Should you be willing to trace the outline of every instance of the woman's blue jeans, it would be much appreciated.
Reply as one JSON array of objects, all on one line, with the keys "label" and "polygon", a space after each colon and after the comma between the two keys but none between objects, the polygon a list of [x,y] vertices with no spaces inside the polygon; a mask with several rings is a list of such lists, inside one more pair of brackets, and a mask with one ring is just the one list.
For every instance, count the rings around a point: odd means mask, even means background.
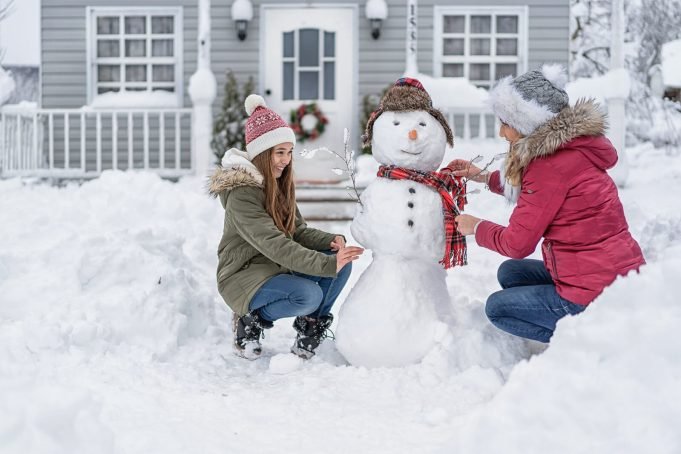
[{"label": "woman's blue jeans", "polygon": [[[351,273],[353,263],[349,263],[340,270],[335,278],[306,275],[301,273],[281,274],[272,277],[265,282],[255,294],[249,305],[250,312],[257,311],[262,318],[268,321],[274,321],[281,318],[301,316],[307,316],[318,318],[329,314],[331,309],[346,283]],[[327,255],[335,254],[334,252],[324,251]]]},{"label": "woman's blue jeans", "polygon": [[496,292],[489,297],[486,304],[486,313],[490,321],[498,328],[513,335],[548,343],[555,329],[557,321],[567,315],[575,315],[583,311],[587,306],[575,304],[561,297],[557,292],[553,281],[542,261],[529,259],[517,260],[506,260],[498,269],[498,280],[503,290]]}]

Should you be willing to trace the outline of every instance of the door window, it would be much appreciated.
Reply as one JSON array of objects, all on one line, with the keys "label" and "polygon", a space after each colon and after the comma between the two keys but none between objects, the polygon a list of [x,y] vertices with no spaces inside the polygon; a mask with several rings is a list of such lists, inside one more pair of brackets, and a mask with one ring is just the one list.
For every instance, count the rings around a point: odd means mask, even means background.
[{"label": "door window", "polygon": [[335,67],[336,63],[335,40],[335,33],[313,28],[302,28],[293,31],[283,32],[283,78],[283,100],[335,100]]}]

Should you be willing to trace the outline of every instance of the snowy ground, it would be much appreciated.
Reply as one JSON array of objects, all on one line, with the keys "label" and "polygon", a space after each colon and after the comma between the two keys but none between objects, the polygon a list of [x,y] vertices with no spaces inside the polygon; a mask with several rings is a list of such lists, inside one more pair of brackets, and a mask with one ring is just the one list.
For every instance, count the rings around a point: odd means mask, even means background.
[{"label": "snowy ground", "polygon": [[[448,283],[458,321],[447,344],[435,349],[421,364],[400,369],[367,369],[348,366],[328,341],[317,357],[300,366],[287,352],[294,335],[289,321],[279,321],[264,341],[266,357],[253,363],[231,356],[230,314],[215,289],[216,246],[220,238],[223,214],[218,203],[206,197],[195,179],[173,184],[145,174],[111,173],[81,186],[70,185],[60,189],[13,180],[0,183],[0,453],[279,453],[302,452],[339,453],[492,453],[681,452],[681,361],[679,357],[681,314],[679,277],[681,273],[681,160],[645,145],[628,151],[631,166],[630,185],[621,192],[633,234],[642,244],[649,262],[641,274],[617,281],[584,315],[561,322],[548,350],[513,338],[488,325],[483,309],[485,296],[498,289],[494,272],[503,258],[471,244],[468,267],[449,271]],[[511,211],[502,199],[484,192],[470,197],[468,212],[504,223]],[[457,155],[467,157],[504,151],[498,142],[458,142]],[[349,235],[349,224],[334,223],[317,226]],[[371,260],[367,253],[355,267],[350,286]]]}]

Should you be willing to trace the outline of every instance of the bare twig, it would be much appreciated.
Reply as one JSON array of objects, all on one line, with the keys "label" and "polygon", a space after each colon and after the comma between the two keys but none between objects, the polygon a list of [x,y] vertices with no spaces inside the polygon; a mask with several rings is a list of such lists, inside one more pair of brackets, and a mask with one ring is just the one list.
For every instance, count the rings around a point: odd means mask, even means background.
[{"label": "bare twig", "polygon": [[352,187],[348,186],[347,189],[352,189],[355,195],[348,193],[356,202],[363,206],[356,183],[356,173],[354,157],[355,151],[349,149],[349,132],[346,127],[344,130],[344,146],[343,155],[342,155],[335,151],[325,147],[309,150],[305,149],[300,153],[302,157],[312,158],[317,151],[325,151],[340,158],[345,163],[345,169],[339,168],[332,169],[332,171],[338,175],[347,174],[352,182]]}]

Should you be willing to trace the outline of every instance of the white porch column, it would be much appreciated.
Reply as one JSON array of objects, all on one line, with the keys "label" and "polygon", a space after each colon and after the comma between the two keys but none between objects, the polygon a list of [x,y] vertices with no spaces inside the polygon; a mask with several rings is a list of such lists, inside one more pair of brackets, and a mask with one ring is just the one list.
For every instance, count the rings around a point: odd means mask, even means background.
[{"label": "white porch column", "polygon": [[189,92],[193,105],[192,136],[192,157],[194,172],[199,177],[206,176],[213,166],[215,160],[211,147],[213,123],[212,104],[216,96],[217,86],[215,77],[211,70],[210,52],[211,38],[210,12],[211,0],[198,0],[198,16],[199,20],[198,29],[198,53],[197,70],[192,76],[189,83]]},{"label": "white porch column", "polygon": [[[629,171],[625,147],[626,128],[625,103],[628,93],[622,93],[618,96],[607,99],[609,120],[609,129],[608,136],[618,152],[618,163],[610,172],[613,179],[619,187],[625,186]],[[612,5],[611,25],[612,29],[611,41],[611,58],[610,71],[620,70],[624,68],[624,55],[623,51],[624,31],[624,11],[623,0],[613,0]]]},{"label": "white porch column", "polygon": [[406,49],[406,64],[405,73],[406,75],[415,77],[418,73],[417,56],[417,0],[407,0],[407,18]]}]

